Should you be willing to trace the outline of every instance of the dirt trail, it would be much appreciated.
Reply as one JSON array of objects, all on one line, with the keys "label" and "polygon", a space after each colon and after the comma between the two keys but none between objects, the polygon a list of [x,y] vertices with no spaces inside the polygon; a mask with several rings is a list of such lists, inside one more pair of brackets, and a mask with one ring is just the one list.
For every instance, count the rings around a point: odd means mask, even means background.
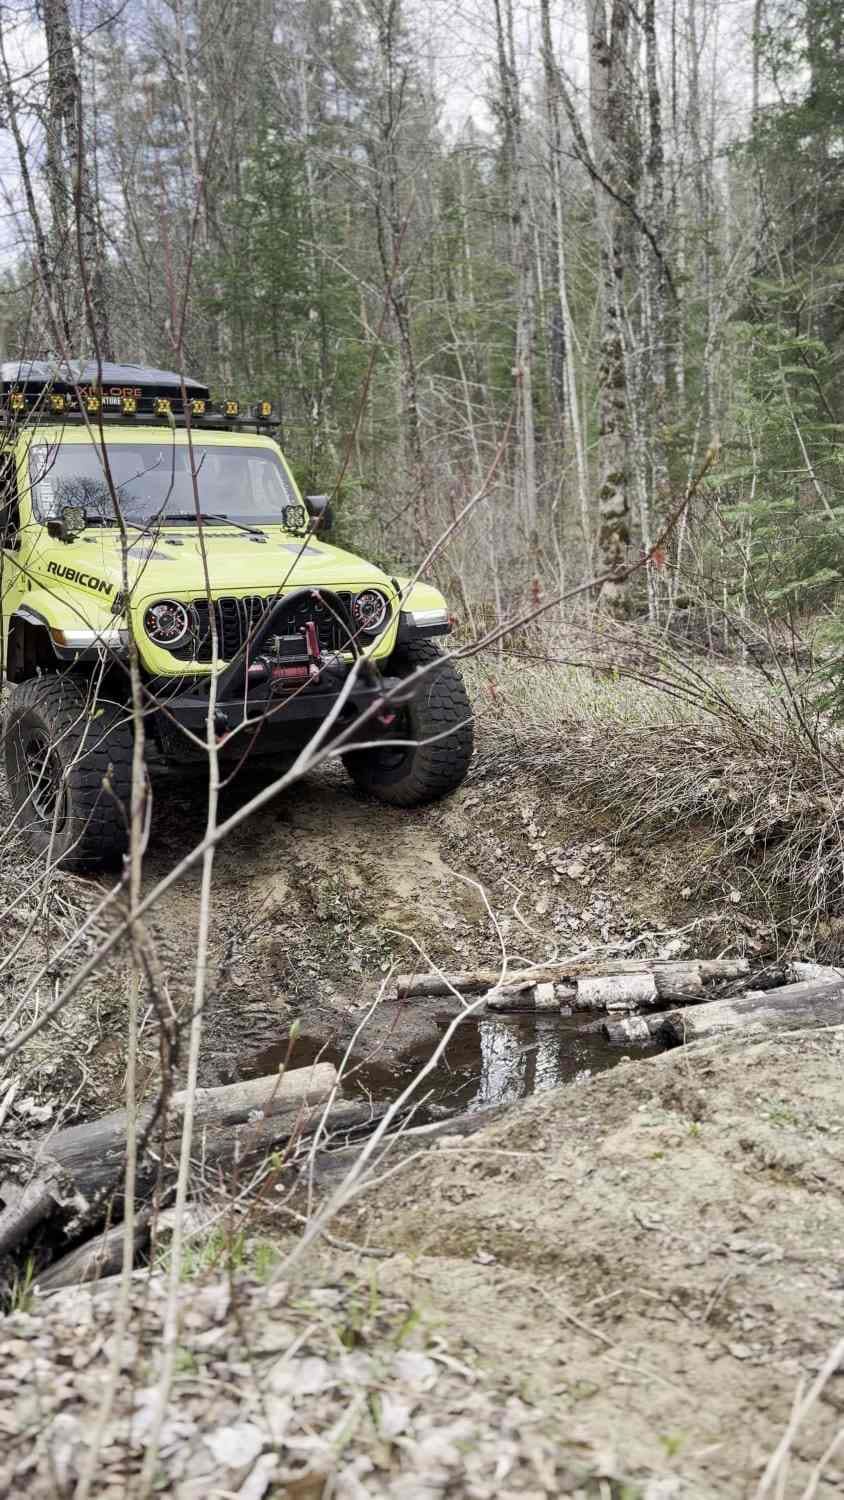
[{"label": "dirt trail", "polygon": [[[239,827],[219,850],[216,862],[206,1074],[222,1078],[233,1057],[259,1052],[279,1038],[293,1017],[353,1012],[376,992],[379,980],[392,966],[403,970],[440,964],[451,969],[498,961],[504,944],[511,961],[544,959],[595,943],[615,947],[641,939],[641,952],[658,952],[667,932],[692,924],[686,947],[708,949],[734,935],[745,937],[724,894],[714,890],[705,906],[680,898],[688,870],[699,866],[701,838],[617,844],[606,819],[554,794],[541,767],[520,775],[517,752],[476,765],[474,778],[445,804],[413,812],[385,808],[365,798],[338,772],[327,771],[297,784]],[[186,1004],[191,985],[198,873],[192,871],[156,910],[151,923],[176,1006]],[[146,878],[151,885],[203,831],[204,793],[200,783],[167,784],[159,785]],[[224,817],[260,785],[251,779],[224,793]]]}]

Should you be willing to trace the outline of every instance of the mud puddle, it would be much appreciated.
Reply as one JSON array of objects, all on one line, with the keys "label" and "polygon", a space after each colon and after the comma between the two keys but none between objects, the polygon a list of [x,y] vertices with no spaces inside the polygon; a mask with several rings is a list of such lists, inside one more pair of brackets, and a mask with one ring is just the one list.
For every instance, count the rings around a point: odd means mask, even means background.
[{"label": "mud puddle", "polygon": [[[614,1066],[624,1054],[619,1048],[609,1046],[598,1029],[586,1029],[581,1021],[523,1015],[468,1020],[459,1025],[440,1061],[419,1084],[417,1099],[421,1108],[433,1118],[506,1104],[566,1083],[577,1082]],[[378,1103],[390,1102],[405,1090],[426,1061],[422,1056],[411,1060],[379,1059],[375,1048],[372,1055],[344,1067],[344,1092],[348,1098],[363,1097]],[[311,1039],[295,1042],[287,1065],[304,1068],[317,1059],[341,1066],[345,1049],[331,1044],[320,1046]],[[241,1060],[240,1077],[254,1077],[270,1073],[286,1063],[287,1041]]]}]

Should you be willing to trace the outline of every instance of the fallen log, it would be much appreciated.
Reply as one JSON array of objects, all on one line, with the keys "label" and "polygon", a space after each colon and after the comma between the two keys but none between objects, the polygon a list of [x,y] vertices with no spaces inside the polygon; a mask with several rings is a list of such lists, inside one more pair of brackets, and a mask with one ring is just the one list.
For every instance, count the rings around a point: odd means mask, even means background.
[{"label": "fallen log", "polygon": [[525,982],[520,984],[501,986],[489,992],[485,997],[487,1009],[493,1011],[539,1011],[559,1013],[561,1007],[570,1005],[574,1001],[576,994],[575,988],[557,984],[548,983],[533,984]]},{"label": "fallen log", "polygon": [[[332,1064],[320,1063],[313,1066],[215,1088],[197,1090],[194,1118],[196,1127],[212,1124],[222,1126],[246,1122],[252,1114],[289,1117],[301,1109],[323,1103],[338,1086],[338,1072]],[[99,1119],[59,1131],[41,1143],[49,1155],[69,1173],[84,1196],[88,1197],[113,1179],[125,1152],[127,1116],[125,1111],[118,1111]],[[173,1095],[167,1118],[168,1133],[179,1129],[183,1120],[187,1093],[182,1091]],[[139,1112],[138,1133],[149,1129],[154,1119],[153,1108],[146,1106]]]},{"label": "fallen log", "polygon": [[[20,1180],[24,1167],[32,1175],[17,1197],[8,1202],[0,1214],[0,1254],[17,1246],[65,1200],[77,1195],[74,1211],[112,1189],[119,1197],[126,1146],[127,1112],[118,1111],[100,1119],[63,1129],[28,1143],[25,1151],[15,1142],[16,1177]],[[229,1156],[221,1144],[211,1156],[214,1166],[243,1156],[243,1134],[238,1132],[237,1121],[262,1149],[316,1124],[324,1113],[324,1105],[339,1086],[337,1069],[325,1063],[214,1089],[198,1090],[195,1121],[197,1150],[202,1131],[213,1125],[228,1138]],[[158,1154],[161,1145],[156,1139],[154,1150],[142,1154],[137,1173],[137,1193],[139,1200],[148,1195],[166,1167]],[[177,1131],[184,1116],[186,1092],[175,1093],[168,1116],[168,1130]],[[138,1133],[148,1130],[155,1118],[152,1106],[139,1109]],[[159,1132],[157,1121],[152,1136]]]},{"label": "fallen log", "polygon": [[648,1045],[658,1038],[664,1019],[663,1014],[652,1016],[631,1016],[621,1019],[604,1023],[601,1031],[611,1045]]},{"label": "fallen log", "polygon": [[56,1199],[49,1183],[37,1179],[27,1185],[9,1201],[0,1213],[0,1256],[12,1250],[27,1237],[34,1228],[47,1217],[55,1205]]},{"label": "fallen log", "polygon": [[658,1035],[673,1043],[682,1044],[735,1031],[770,1032],[808,1027],[824,1028],[844,1024],[844,978],[826,982],[806,981],[767,991],[748,991],[738,996],[668,1012],[660,1018]]},{"label": "fallen log", "polygon": [[692,1002],[705,996],[703,978],[699,964],[691,963],[668,970],[657,969],[652,973],[622,974],[604,978],[583,977],[576,981],[575,1009],[602,1010],[628,1010],[674,1002]]},{"label": "fallen log", "polygon": [[[219,1127],[203,1128],[194,1159],[194,1175],[200,1174],[205,1180],[212,1171],[249,1169],[279,1147],[317,1139],[320,1151],[330,1149],[331,1143],[342,1149],[361,1127],[374,1127],[386,1112],[386,1105],[381,1109],[362,1103],[312,1109],[298,1119],[275,1116],[229,1128]],[[124,1226],[119,1224],[72,1249],[37,1276],[38,1290],[46,1292],[107,1277],[121,1268],[122,1263]],[[140,1206],[136,1215],[134,1242],[136,1255],[144,1248],[148,1240],[152,1209]],[[162,1164],[165,1181],[176,1173],[178,1145],[174,1141],[172,1161],[166,1158]],[[291,1164],[283,1160],[279,1166]]]},{"label": "fallen log", "polygon": [[788,965],[788,977],[792,982],[809,981],[831,981],[844,977],[844,970],[834,967],[806,961],[794,961]]},{"label": "fallen log", "polygon": [[535,1009],[537,985],[525,982],[517,985],[503,985],[490,991],[485,997],[487,1008],[493,1011],[507,1011]]},{"label": "fallen log", "polygon": [[655,1004],[658,998],[656,982],[654,973],[644,973],[599,977],[580,977],[577,982],[575,1005],[577,1009],[598,1010],[630,1009]]},{"label": "fallen log", "polygon": [[749,960],[741,958],[690,961],[686,960],[619,959],[609,960],[574,959],[514,972],[502,978],[499,971],[488,969],[447,974],[398,975],[394,986],[397,999],[426,999],[452,995],[455,990],[461,994],[482,994],[499,986],[513,987],[522,984],[558,983],[582,977],[609,977],[640,974],[664,975],[666,981],[695,969],[703,982],[721,979],[739,978],[749,973]]},{"label": "fallen log", "polygon": [[[654,974],[658,1000],[662,1002],[692,1001],[698,996],[704,996],[704,974],[702,964],[691,963],[669,971],[657,970]],[[706,974],[707,979],[725,976]]]},{"label": "fallen log", "polygon": [[[125,1226],[121,1223],[72,1250],[37,1275],[36,1284],[38,1291],[44,1293],[70,1286],[99,1280],[103,1277],[112,1275],[121,1269]],[[136,1216],[133,1239],[133,1252],[136,1256],[146,1247],[149,1236],[150,1209],[142,1209]]]}]

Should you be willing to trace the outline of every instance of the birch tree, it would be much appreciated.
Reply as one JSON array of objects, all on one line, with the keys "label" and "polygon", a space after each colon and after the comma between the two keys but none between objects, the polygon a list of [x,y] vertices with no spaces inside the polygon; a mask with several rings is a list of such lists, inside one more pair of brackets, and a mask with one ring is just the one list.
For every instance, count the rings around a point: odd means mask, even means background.
[{"label": "birch tree", "polygon": [[[589,47],[589,98],[593,149],[596,172],[594,181],[595,211],[599,242],[599,287],[601,328],[598,379],[599,445],[598,461],[599,549],[601,572],[613,572],[625,565],[631,536],[630,476],[628,462],[627,382],[623,330],[625,250],[629,235],[622,204],[631,189],[625,173],[626,145],[625,135],[632,110],[631,74],[629,69],[630,15],[627,0],[590,0],[585,0]],[[625,608],[626,584],[610,580],[603,587],[601,603],[616,612]]]},{"label": "birch tree", "polygon": [[493,0],[495,18],[499,89],[498,108],[502,124],[504,150],[510,198],[510,247],[515,299],[515,336],[514,369],[517,384],[518,440],[515,473],[516,502],[528,533],[535,531],[537,520],[537,486],[533,380],[535,317],[530,199],[527,170],[521,90],[516,62],[512,0]]},{"label": "birch tree", "polygon": [[112,355],[105,261],[98,206],[92,187],[90,146],[85,137],[82,90],[67,0],[41,0],[47,54],[48,78],[46,171],[52,216],[53,257],[56,269],[56,301],[61,310],[62,331],[73,352],[82,352],[80,340],[103,359]]}]

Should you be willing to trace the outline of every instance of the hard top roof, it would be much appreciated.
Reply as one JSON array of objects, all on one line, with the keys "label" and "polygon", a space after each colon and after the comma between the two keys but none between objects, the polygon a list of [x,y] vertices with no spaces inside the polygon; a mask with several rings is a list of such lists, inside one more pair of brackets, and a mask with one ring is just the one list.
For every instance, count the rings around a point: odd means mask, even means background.
[{"label": "hard top roof", "polygon": [[[29,390],[49,387],[53,390],[73,390],[75,386],[88,386],[105,389],[109,387],[137,387],[150,395],[181,391],[182,380],[178,373],[139,365],[103,361],[100,367],[96,361],[85,359],[25,359],[0,363],[0,388],[21,387]],[[191,396],[208,399],[210,393],[206,385],[186,377],[184,384]]]}]

